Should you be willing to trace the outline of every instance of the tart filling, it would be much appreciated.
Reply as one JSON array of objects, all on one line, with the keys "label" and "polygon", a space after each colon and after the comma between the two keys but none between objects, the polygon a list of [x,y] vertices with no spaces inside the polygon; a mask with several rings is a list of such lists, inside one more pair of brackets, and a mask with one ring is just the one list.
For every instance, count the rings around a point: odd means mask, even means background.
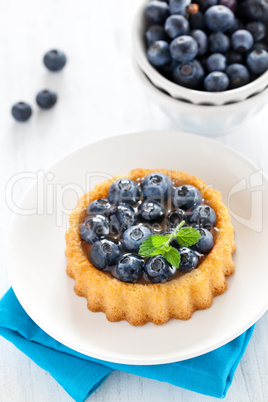
[{"label": "tart filling", "polygon": [[[195,310],[207,308],[212,304],[213,297],[224,292],[227,287],[225,278],[234,272],[234,264],[231,257],[235,249],[233,228],[230,222],[229,210],[222,204],[220,193],[207,186],[204,182],[195,177],[182,172],[162,170],[148,170],[138,169],[123,177],[118,177],[100,184],[80,199],[77,208],[70,214],[70,227],[66,235],[67,274],[75,279],[75,290],[77,294],[86,297],[90,311],[104,311],[109,321],[127,320],[131,325],[141,325],[149,321],[158,324],[163,324],[171,318],[189,319]],[[197,234],[194,241],[187,242],[185,237],[186,233]],[[145,244],[152,246],[150,250],[146,249]]]}]

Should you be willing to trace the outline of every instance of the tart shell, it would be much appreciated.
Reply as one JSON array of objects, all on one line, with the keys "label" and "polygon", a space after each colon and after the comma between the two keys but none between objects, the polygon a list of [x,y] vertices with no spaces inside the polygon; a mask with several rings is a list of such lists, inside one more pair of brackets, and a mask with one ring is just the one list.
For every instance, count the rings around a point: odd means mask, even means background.
[{"label": "tart shell", "polygon": [[[231,223],[229,210],[222,202],[221,193],[207,186],[205,182],[192,175],[182,172],[164,170],[154,170],[134,169],[127,175],[115,177],[99,184],[91,191],[80,198],[77,206],[70,215],[70,224],[66,236],[67,274],[75,280],[74,289],[77,295],[86,298],[88,309],[93,312],[104,312],[108,320],[114,322],[125,320],[135,326],[151,322],[158,325],[164,324],[172,318],[184,320],[190,319],[194,311],[210,308],[214,297],[223,294],[227,289],[226,278],[235,272],[235,268],[232,256],[236,248],[234,240],[234,229]],[[108,275],[94,267],[86,256],[81,244],[80,227],[85,218],[85,212],[90,202],[96,199],[107,197],[108,190],[112,182],[122,177],[127,177],[135,181],[153,172],[161,172],[167,175],[172,179],[181,183],[190,184],[198,188],[202,195],[216,212],[218,233],[216,237],[214,247],[197,269],[182,275],[168,282],[159,284],[126,283]]]}]

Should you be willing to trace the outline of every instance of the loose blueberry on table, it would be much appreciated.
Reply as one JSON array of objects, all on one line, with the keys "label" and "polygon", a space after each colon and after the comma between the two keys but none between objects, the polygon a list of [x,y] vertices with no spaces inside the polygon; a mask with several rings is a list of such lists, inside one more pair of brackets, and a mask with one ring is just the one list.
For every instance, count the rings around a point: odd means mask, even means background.
[{"label": "loose blueberry on table", "polygon": [[217,232],[215,211],[211,207],[207,200],[203,199],[199,189],[191,185],[174,181],[165,174],[156,172],[148,175],[136,181],[126,178],[122,178],[112,183],[108,191],[107,198],[96,199],[89,204],[85,212],[85,218],[80,228],[80,233],[83,250],[94,267],[105,272],[123,282],[148,284],[153,283],[164,283],[193,270],[197,269],[208,253],[212,250]]},{"label": "loose blueberry on table", "polygon": [[147,57],[150,63],[166,78],[177,84],[191,89],[218,92],[233,89],[246,85],[268,70],[268,45],[266,33],[268,18],[268,0],[154,0],[147,3],[144,13],[146,25],[145,32],[145,40],[147,48]]}]

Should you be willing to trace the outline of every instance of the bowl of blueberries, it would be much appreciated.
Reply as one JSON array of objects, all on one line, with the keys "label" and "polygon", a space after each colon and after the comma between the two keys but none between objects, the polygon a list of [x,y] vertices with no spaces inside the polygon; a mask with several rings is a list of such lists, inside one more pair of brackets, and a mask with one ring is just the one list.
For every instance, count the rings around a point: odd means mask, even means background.
[{"label": "bowl of blueberries", "polygon": [[220,135],[233,129],[247,118],[259,112],[267,101],[268,85],[268,0],[147,0],[139,10],[133,24],[133,44],[135,69],[152,98],[176,118],[181,128],[203,134]]}]

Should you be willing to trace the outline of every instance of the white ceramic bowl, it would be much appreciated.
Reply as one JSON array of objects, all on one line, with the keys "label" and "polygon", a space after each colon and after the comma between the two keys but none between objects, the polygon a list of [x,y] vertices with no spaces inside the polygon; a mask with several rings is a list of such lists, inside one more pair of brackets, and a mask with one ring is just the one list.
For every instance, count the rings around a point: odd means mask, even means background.
[{"label": "white ceramic bowl", "polygon": [[176,120],[177,126],[185,131],[189,131],[199,134],[210,136],[215,136],[229,133],[248,118],[258,113],[266,105],[268,98],[268,88],[253,97],[249,98],[244,101],[232,104],[219,106],[210,106],[198,105],[179,100],[172,97],[155,86],[137,64],[134,60],[134,65],[137,75],[142,83],[152,101],[156,103],[172,118]]},{"label": "white ceramic bowl", "polygon": [[161,75],[147,60],[145,40],[144,41],[145,27],[144,9],[149,0],[146,0],[139,9],[133,24],[133,48],[136,61],[142,70],[156,87],[161,89],[168,93],[171,96],[177,99],[195,104],[218,105],[222,105],[239,102],[243,101],[261,92],[268,87],[268,71],[252,82],[242,87],[236,89],[215,93],[194,90],[183,87],[170,81]]}]

